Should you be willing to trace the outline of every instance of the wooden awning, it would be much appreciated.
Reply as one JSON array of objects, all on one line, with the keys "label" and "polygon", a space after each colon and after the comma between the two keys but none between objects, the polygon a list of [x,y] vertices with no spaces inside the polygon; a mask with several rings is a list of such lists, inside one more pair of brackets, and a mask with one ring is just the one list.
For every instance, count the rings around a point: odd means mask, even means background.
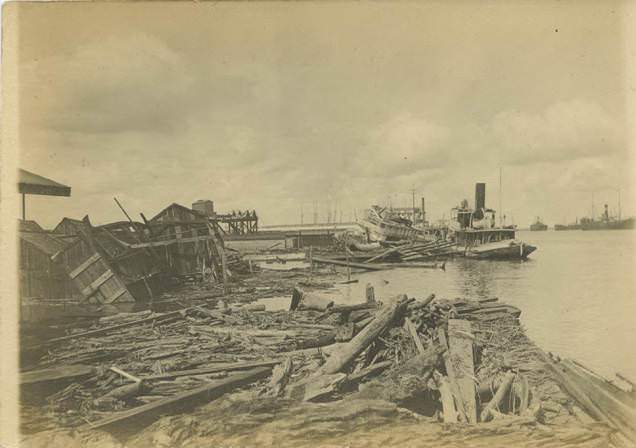
[{"label": "wooden awning", "polygon": [[59,183],[47,178],[38,175],[22,169],[20,169],[18,176],[18,184],[19,192],[23,194],[48,195],[51,196],[71,196],[71,187]]}]

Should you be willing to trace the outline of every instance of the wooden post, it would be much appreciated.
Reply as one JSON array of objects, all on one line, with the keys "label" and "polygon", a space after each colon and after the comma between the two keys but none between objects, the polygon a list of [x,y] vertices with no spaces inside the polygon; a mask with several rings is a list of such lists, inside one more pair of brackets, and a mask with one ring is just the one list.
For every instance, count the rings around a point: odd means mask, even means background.
[{"label": "wooden post", "polygon": [[370,304],[375,302],[374,288],[373,287],[370,283],[367,283],[366,288],[366,302]]},{"label": "wooden post", "polygon": [[313,259],[313,246],[310,245],[309,252],[309,259],[310,267],[310,271],[312,274],[314,270]]},{"label": "wooden post", "polygon": [[23,222],[26,221],[26,198],[25,200],[26,194],[24,193],[22,193],[22,220]]},{"label": "wooden post", "polygon": [[[448,336],[449,351],[446,365],[448,374],[453,376],[459,390],[460,396],[456,398],[462,401],[466,416],[469,423],[477,423],[476,395],[476,386],[474,380],[474,371],[473,344],[471,339],[467,336],[471,334],[471,325],[470,321],[458,319],[449,319],[448,324]],[[449,368],[449,364],[453,367],[449,369],[453,372],[448,372]]]},{"label": "wooden post", "polygon": [[348,242],[348,238],[346,234],[345,236],[345,248],[347,267],[347,281],[350,282],[351,278],[351,268],[349,265],[349,257]]},{"label": "wooden post", "polygon": [[454,400],[448,378],[436,373],[435,378],[438,388],[442,405],[443,419],[445,423],[456,423],[458,420],[458,413],[455,407]]},{"label": "wooden post", "polygon": [[226,256],[222,241],[219,241],[214,225],[211,224],[210,221],[206,220],[206,224],[208,228],[217,254],[221,260],[221,265],[224,295],[227,295],[229,291],[227,281],[227,263]]}]

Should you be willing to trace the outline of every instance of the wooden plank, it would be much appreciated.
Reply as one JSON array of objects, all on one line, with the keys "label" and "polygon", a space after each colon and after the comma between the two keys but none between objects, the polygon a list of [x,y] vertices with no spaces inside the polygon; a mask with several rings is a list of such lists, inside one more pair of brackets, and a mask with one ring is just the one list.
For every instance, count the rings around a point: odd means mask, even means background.
[{"label": "wooden plank", "polygon": [[459,389],[460,397],[455,397],[461,399],[465,413],[469,423],[477,423],[476,386],[474,376],[473,341],[469,336],[472,335],[470,321],[458,319],[448,319],[448,342],[449,346],[447,370],[450,364],[452,373],[448,371],[449,377],[452,375]]},{"label": "wooden plank", "polygon": [[101,429],[112,429],[126,423],[134,422],[134,428],[138,430],[160,416],[168,414],[206,402],[211,401],[234,389],[257,381],[270,375],[271,367],[264,367],[243,372],[221,380],[208,383],[195,389],[180,393],[174,396],[152,402],[126,411],[120,412],[96,422],[91,423],[83,428],[88,430]]},{"label": "wooden plank", "polygon": [[415,344],[419,354],[423,354],[426,352],[424,348],[415,326],[410,318],[406,317],[405,319],[404,325],[407,330],[410,334]]},{"label": "wooden plank", "polygon": [[99,253],[94,253],[94,254],[83,262],[70,273],[69,276],[73,279],[75,278],[84,271],[87,267],[91,265],[97,261],[102,257]]},{"label": "wooden plank", "polygon": [[575,364],[568,360],[562,360],[558,365],[561,370],[567,377],[572,382],[578,385],[590,399],[601,408],[602,412],[610,419],[621,432],[633,441],[636,441],[636,409],[620,400],[605,387],[601,387],[598,383],[591,380],[589,374],[576,366]]},{"label": "wooden plank", "polygon": [[82,295],[89,297],[93,293],[98,290],[100,286],[114,275],[110,269],[106,271],[81,291]]},{"label": "wooden plank", "polygon": [[443,419],[445,423],[456,423],[458,420],[458,414],[455,407],[455,403],[448,378],[438,374],[435,377],[438,387],[442,404]]},{"label": "wooden plank", "polygon": [[[114,302],[120,297],[127,292],[128,292],[127,288],[123,285],[122,286],[121,284],[122,288],[118,290],[109,297],[107,297],[103,302],[109,304]],[[121,281],[118,282],[121,283]]]},{"label": "wooden plank", "polygon": [[449,385],[450,389],[457,411],[456,417],[459,421],[466,422],[467,418],[465,409],[458,384],[454,375],[454,369],[453,365],[450,361],[448,350],[448,344],[444,328],[441,325],[438,329],[438,337],[440,346],[446,350],[443,356]]},{"label": "wooden plank", "polygon": [[142,377],[142,379],[148,381],[152,381],[177,378],[178,377],[198,375],[228,371],[251,369],[259,367],[272,367],[284,361],[282,360],[269,360],[265,361],[227,363],[216,364],[209,366],[192,369],[170,372]]},{"label": "wooden plank", "polygon": [[370,270],[382,270],[387,269],[384,267],[380,267],[376,265],[366,264],[362,263],[358,263],[341,261],[320,257],[313,256],[312,262],[317,263],[330,264],[340,266],[350,267],[363,269]]},{"label": "wooden plank", "polygon": [[95,368],[90,366],[78,364],[76,365],[67,365],[51,368],[44,369],[25,372],[21,372],[19,376],[21,386],[24,386],[64,380],[75,380],[92,375],[96,372]]},{"label": "wooden plank", "polygon": [[184,310],[179,310],[156,316],[142,319],[134,321],[102,328],[69,335],[50,339],[34,346],[26,347],[30,349],[42,347],[79,338],[95,336],[105,334],[120,329],[157,321],[163,321],[179,317]]},{"label": "wooden plank", "polygon": [[185,238],[177,238],[173,239],[142,243],[130,244],[126,243],[127,246],[131,248],[138,248],[159,247],[166,246],[179,243],[187,243],[212,240],[215,238],[210,235],[204,235],[202,236],[191,237]]}]

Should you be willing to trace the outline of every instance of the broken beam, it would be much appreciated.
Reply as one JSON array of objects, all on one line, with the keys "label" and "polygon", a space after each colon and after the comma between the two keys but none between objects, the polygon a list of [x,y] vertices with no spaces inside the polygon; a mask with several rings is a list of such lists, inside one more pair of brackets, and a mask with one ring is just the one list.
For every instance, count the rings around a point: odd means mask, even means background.
[{"label": "broken beam", "polygon": [[180,410],[213,400],[234,389],[257,381],[270,375],[271,367],[265,367],[251,370],[217,381],[211,382],[195,389],[184,392],[125,411],[117,413],[111,416],[84,426],[83,429],[112,429],[119,428],[124,429],[121,425],[133,423],[128,429],[140,430],[144,426],[160,416],[176,412]]}]

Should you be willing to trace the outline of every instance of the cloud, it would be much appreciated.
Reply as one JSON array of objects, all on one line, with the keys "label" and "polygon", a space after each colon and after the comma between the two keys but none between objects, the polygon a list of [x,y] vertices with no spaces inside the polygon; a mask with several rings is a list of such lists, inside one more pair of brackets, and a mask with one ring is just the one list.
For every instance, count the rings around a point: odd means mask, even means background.
[{"label": "cloud", "polygon": [[534,114],[526,112],[509,110],[499,113],[493,118],[490,128],[494,144],[499,150],[502,160],[512,164],[539,163],[549,161],[572,160],[588,157],[609,155],[620,151],[623,140],[619,124],[608,113],[595,103],[578,99],[554,103],[542,111]]},{"label": "cloud", "polygon": [[446,165],[452,153],[450,146],[451,138],[451,130],[446,127],[409,113],[403,113],[380,125],[378,129],[371,130],[368,145],[357,152],[357,166],[366,175],[394,176],[411,174],[417,171],[434,169]]},{"label": "cloud", "polygon": [[185,72],[181,57],[159,40],[143,33],[135,33],[128,36],[113,36],[103,41],[80,46],[70,53],[64,53],[28,63],[22,67],[24,120],[56,131],[90,133],[110,133],[136,131],[164,133],[183,125],[189,101],[197,96],[191,91],[196,87],[193,77]]}]

